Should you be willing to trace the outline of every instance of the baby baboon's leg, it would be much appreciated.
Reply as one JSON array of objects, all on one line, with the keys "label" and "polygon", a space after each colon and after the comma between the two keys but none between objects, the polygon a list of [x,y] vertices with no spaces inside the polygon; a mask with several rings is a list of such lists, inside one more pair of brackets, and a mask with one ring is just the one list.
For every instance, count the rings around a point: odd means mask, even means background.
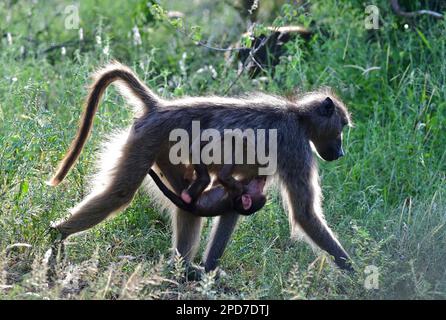
[{"label": "baby baboon's leg", "polygon": [[236,226],[238,220],[239,214],[235,212],[229,212],[225,214],[216,218],[215,218],[209,241],[204,254],[203,258],[203,262],[206,273],[213,270],[217,267],[219,260],[223,254],[225,249]]},{"label": "baby baboon's leg", "polygon": [[[190,203],[196,200],[206,188],[207,188],[211,181],[208,170],[207,166],[201,162],[201,158],[197,159],[194,159],[194,152],[200,151],[203,146],[200,139],[196,139],[196,140],[192,142],[191,148],[191,152],[193,159],[193,167],[195,171],[196,175],[196,179],[188,186],[187,190],[185,190],[181,193],[181,197],[185,202]],[[194,160],[199,160],[195,163]]]},{"label": "baby baboon's leg", "polygon": [[239,181],[233,177],[233,172],[235,165],[233,164],[235,161],[230,164],[224,164],[218,173],[218,181],[229,191],[235,194],[242,194],[243,192],[243,184]]},{"label": "baby baboon's leg", "polygon": [[103,190],[94,192],[85,199],[72,210],[72,215],[65,221],[54,227],[61,232],[63,239],[74,233],[89,229],[105,219],[111,214],[126,207],[131,201],[153,163],[158,150],[157,145],[153,145],[151,149],[146,141],[145,145],[130,136],[125,145],[122,155],[112,173],[108,184]]},{"label": "baby baboon's leg", "polygon": [[[192,261],[198,249],[201,232],[201,218],[183,210],[177,208],[172,213],[172,222],[173,238],[172,236],[173,247],[184,259],[187,264]],[[178,194],[188,186],[187,182],[184,178],[184,166],[174,166],[168,163],[156,162],[159,168],[174,191]]]},{"label": "baby baboon's leg", "polygon": [[189,197],[190,197],[192,201],[197,199],[206,188],[207,188],[211,181],[208,170],[206,165],[202,164],[195,164],[194,169],[196,173],[196,179],[191,183],[186,192]]}]

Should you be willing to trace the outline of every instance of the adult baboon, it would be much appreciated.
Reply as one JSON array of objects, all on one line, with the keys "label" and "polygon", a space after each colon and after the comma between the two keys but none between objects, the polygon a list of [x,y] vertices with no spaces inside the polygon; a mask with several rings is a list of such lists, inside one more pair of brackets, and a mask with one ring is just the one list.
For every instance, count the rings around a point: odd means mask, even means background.
[{"label": "adult baboon", "polygon": [[[165,183],[178,194],[188,186],[184,176],[186,166],[182,164],[173,165],[169,159],[170,140],[169,135],[173,129],[181,128],[190,133],[192,120],[200,121],[202,129],[212,128],[222,132],[226,129],[277,129],[277,171],[275,175],[279,180],[285,205],[293,233],[300,229],[307,235],[309,240],[333,256],[337,265],[344,269],[351,269],[349,257],[325,222],[321,206],[321,191],[319,186],[317,164],[312,152],[311,143],[323,159],[330,161],[342,157],[342,129],[350,123],[349,113],[343,103],[328,91],[312,92],[292,101],[269,95],[259,95],[243,98],[197,97],[166,101],[161,99],[145,86],[130,69],[118,63],[112,63],[98,72],[87,97],[86,106],[77,135],[50,183],[55,186],[61,182],[77,159],[92,128],[93,118],[102,95],[107,87],[114,81],[125,96],[142,108],[142,114],[136,118],[127,135],[117,148],[121,151],[111,169],[103,175],[104,183],[95,185],[92,193],[72,210],[72,215],[65,221],[54,226],[65,238],[71,234],[90,228],[128,205],[152,166],[161,172]],[[192,261],[197,249],[201,230],[201,218],[177,208],[172,214],[173,230],[173,246],[187,262]],[[239,216],[235,211],[218,217],[212,229],[210,239],[204,255],[204,266],[206,271],[215,269],[235,227]],[[258,176],[258,165],[236,165],[233,173],[248,181]],[[218,173],[219,166],[208,165],[209,172]],[[114,161],[108,157],[107,162]]]}]

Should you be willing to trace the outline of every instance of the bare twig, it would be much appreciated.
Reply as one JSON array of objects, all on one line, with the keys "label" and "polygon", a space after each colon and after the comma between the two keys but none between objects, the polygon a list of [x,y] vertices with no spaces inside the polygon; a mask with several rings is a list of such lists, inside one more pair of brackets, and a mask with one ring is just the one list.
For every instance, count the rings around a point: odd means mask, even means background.
[{"label": "bare twig", "polygon": [[[238,83],[238,81],[245,70],[249,61],[249,55],[248,58],[244,60],[241,69],[237,74],[236,78],[232,81],[228,87],[224,90],[223,95],[226,95],[232,88],[237,81]],[[225,69],[225,73],[227,70],[227,68],[228,64],[226,64]],[[249,50],[250,50],[250,53],[253,49],[252,46]],[[248,50],[249,49],[247,47],[246,50]],[[227,61],[229,61],[228,58]]]},{"label": "bare twig", "polygon": [[52,51],[60,49],[63,47],[74,47],[78,46],[83,43],[83,44],[93,42],[92,40],[88,39],[81,40],[75,39],[74,40],[70,40],[60,43],[51,45],[51,46],[39,52],[38,55],[41,55],[46,54]]},{"label": "bare twig", "polygon": [[47,48],[39,52],[39,55],[42,55],[58,49],[60,49],[63,47],[67,47],[80,44],[79,43],[79,40],[70,40],[58,44],[54,44]]},{"label": "bare twig", "polygon": [[212,50],[224,52],[233,51],[238,51],[248,49],[245,47],[232,47],[224,48],[216,47],[209,45],[206,43],[202,41],[199,41],[195,43],[198,45]]},{"label": "bare twig", "polygon": [[242,67],[241,71],[237,74],[237,76],[230,84],[223,93],[223,95],[226,95],[232,88],[235,84],[240,78],[244,71],[245,71],[247,63],[249,59],[246,59],[242,66]]},{"label": "bare twig", "polygon": [[236,78],[235,78],[224,92],[223,94],[226,95],[240,78],[243,73],[246,69],[247,66],[251,59],[261,70],[265,71],[264,69],[257,61],[254,57],[258,50],[263,47],[269,38],[271,36],[268,36],[263,39],[257,48],[251,48],[249,54],[248,58],[243,63],[241,71],[238,74]]},{"label": "bare twig", "polygon": [[444,15],[440,13],[434,11],[428,10],[420,10],[411,12],[407,12],[401,9],[398,0],[390,0],[390,2],[392,9],[397,15],[407,17],[414,17],[420,15],[429,15],[434,17],[438,19],[442,19]]},{"label": "bare twig", "polygon": [[214,46],[207,43],[203,41],[197,41],[193,40],[187,32],[185,28],[181,29],[179,28],[175,28],[176,30],[187,37],[197,45],[200,46],[213,50],[222,52],[233,51],[238,51],[247,49],[249,48],[243,47],[233,47],[223,48]]},{"label": "bare twig", "polygon": [[[253,54],[254,51],[254,55],[257,51],[258,50],[250,50],[249,55],[249,56],[256,66],[263,71],[266,72],[266,71],[261,65],[255,58]],[[266,37],[265,39],[267,39]]]}]

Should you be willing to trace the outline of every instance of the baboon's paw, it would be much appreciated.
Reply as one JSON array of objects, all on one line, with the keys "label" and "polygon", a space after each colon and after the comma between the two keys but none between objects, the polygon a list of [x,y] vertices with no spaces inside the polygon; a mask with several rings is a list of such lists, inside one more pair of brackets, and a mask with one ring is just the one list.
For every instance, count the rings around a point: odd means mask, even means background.
[{"label": "baboon's paw", "polygon": [[204,272],[205,274],[204,268],[201,267],[196,265],[189,264],[185,269],[185,277],[187,281],[199,281],[203,278]]},{"label": "baboon's paw", "polygon": [[59,243],[63,241],[64,239],[63,234],[54,226],[50,226],[46,232],[46,234],[49,238],[50,243],[53,244]]}]

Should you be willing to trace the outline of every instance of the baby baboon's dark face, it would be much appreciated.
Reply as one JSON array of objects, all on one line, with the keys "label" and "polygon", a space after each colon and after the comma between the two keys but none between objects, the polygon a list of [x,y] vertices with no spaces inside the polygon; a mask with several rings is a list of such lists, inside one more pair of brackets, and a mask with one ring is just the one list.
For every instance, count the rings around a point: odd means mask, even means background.
[{"label": "baby baboon's dark face", "polygon": [[334,98],[330,97],[324,97],[318,103],[320,104],[315,109],[313,114],[311,115],[309,127],[310,139],[321,158],[327,161],[332,161],[338,159],[344,155],[344,152],[342,146],[342,130],[349,122],[349,117],[344,106]]}]

